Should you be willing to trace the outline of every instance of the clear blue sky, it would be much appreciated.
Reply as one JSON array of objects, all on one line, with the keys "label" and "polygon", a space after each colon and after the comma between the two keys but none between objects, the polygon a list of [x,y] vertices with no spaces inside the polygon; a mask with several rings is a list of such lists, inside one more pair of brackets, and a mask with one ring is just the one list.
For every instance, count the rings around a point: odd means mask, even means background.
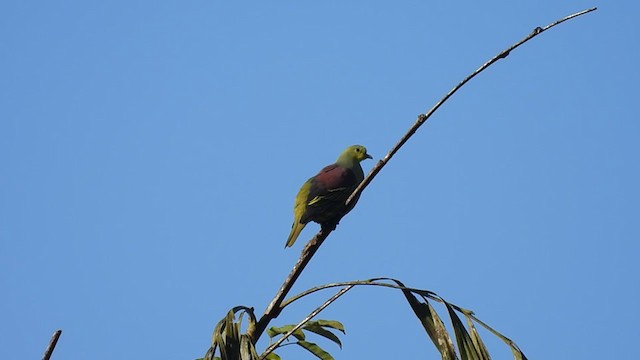
[{"label": "clear blue sky", "polygon": [[[640,319],[639,134],[640,27],[637,17],[640,7],[636,1],[492,1],[318,2],[124,1],[5,1],[0,4],[0,359],[39,359],[54,329],[64,329],[53,359],[195,359],[206,352],[214,325],[233,306],[243,304],[263,311],[318,225],[309,225],[293,249],[283,249],[291,225],[293,199],[301,184],[350,144],[362,143],[376,159],[382,157],[415,120],[472,70],[537,27],[582,9],[599,5],[598,11],[545,32],[462,88],[412,139],[364,192],[357,207],[329,238],[301,278],[293,292],[324,283],[382,276],[396,277],[411,286],[432,290],[458,305],[475,310],[479,317],[516,341],[531,359],[614,359],[633,357]],[[319,317],[342,320],[347,329],[343,350],[323,342],[337,359],[386,359],[393,347],[396,359],[439,358],[401,294],[388,289],[355,289]],[[283,313],[273,324],[294,323],[332,293],[315,296]],[[509,358],[510,350],[483,333],[496,359]],[[301,358],[303,353],[291,346],[279,352],[284,358]]]}]

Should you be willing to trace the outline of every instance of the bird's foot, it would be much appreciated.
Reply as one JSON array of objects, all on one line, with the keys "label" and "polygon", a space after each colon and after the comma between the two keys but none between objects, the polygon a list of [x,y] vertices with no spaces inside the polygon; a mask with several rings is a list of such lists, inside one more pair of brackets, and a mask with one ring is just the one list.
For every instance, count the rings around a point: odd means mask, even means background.
[{"label": "bird's foot", "polygon": [[337,226],[340,223],[337,221],[332,222],[322,223],[321,226],[322,231],[326,232],[335,230]]}]

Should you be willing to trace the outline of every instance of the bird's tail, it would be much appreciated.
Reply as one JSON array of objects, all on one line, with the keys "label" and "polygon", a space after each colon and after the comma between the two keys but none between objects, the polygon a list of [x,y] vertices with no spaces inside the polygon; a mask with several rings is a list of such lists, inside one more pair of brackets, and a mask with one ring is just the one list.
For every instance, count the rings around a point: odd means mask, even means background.
[{"label": "bird's tail", "polygon": [[294,244],[298,237],[300,233],[306,225],[307,224],[301,223],[298,221],[294,221],[291,231],[286,244],[285,247],[290,247]]}]

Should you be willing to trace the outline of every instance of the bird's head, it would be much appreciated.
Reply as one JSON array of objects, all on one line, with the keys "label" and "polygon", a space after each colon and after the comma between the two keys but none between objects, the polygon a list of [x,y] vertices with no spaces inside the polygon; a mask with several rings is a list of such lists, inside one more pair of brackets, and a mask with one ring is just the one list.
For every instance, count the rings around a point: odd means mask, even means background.
[{"label": "bird's head", "polygon": [[362,161],[366,159],[372,159],[372,156],[367,153],[367,149],[363,146],[359,145],[352,145],[343,152],[338,159],[338,163],[344,162],[347,163],[353,163],[353,162],[357,163]]}]

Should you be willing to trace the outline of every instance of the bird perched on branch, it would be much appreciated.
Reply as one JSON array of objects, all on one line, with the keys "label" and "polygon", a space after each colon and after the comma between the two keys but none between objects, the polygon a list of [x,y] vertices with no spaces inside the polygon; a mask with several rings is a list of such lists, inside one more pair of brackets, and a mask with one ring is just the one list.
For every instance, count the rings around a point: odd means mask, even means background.
[{"label": "bird perched on branch", "polygon": [[354,145],[349,147],[340,155],[335,163],[325,167],[316,175],[305,182],[296,196],[294,208],[294,221],[285,247],[291,247],[307,223],[311,221],[318,223],[323,227],[328,226],[334,227],[343,216],[351,210],[359,198],[355,197],[348,207],[344,205],[351,194],[364,178],[364,174],[359,162],[372,158],[367,152],[366,147],[359,145]]}]

